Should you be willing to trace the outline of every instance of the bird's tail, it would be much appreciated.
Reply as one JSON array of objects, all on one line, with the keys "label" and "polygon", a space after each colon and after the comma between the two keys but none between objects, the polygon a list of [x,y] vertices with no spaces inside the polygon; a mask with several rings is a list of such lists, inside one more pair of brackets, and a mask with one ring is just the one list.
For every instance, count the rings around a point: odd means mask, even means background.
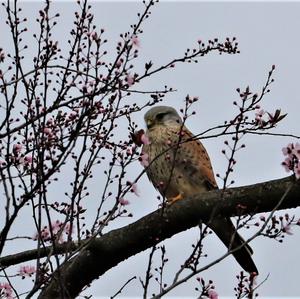
[{"label": "bird's tail", "polygon": [[232,253],[235,258],[244,270],[250,273],[254,273],[258,274],[258,271],[254,262],[251,256],[253,253],[253,251],[249,245],[245,244],[245,240],[239,235],[231,220],[226,218],[214,218],[209,225],[209,226],[217,235],[229,250],[233,250],[238,247],[243,246],[237,250]]}]

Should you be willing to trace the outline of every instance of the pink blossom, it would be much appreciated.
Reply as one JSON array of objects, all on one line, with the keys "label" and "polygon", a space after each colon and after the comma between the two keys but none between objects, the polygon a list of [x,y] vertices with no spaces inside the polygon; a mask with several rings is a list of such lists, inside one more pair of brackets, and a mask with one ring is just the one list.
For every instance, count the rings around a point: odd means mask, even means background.
[{"label": "pink blossom", "polygon": [[24,278],[27,276],[30,277],[36,272],[36,268],[34,266],[30,266],[26,265],[27,266],[21,266],[18,272],[20,273],[18,274]]},{"label": "pink blossom", "polygon": [[103,82],[105,82],[109,81],[110,77],[108,76],[103,76],[101,77]]},{"label": "pink blossom", "polygon": [[0,293],[1,299],[3,295],[4,296],[3,298],[9,299],[13,299],[13,290],[10,284],[8,283],[0,283]]},{"label": "pink blossom", "polygon": [[51,229],[52,227],[53,234],[56,234],[60,231],[63,224],[61,221],[57,220],[51,224]]},{"label": "pink blossom", "polygon": [[23,165],[23,166],[27,166],[32,163],[33,159],[32,158],[32,154],[30,154],[24,157],[20,157],[19,159],[19,163]]},{"label": "pink blossom", "polygon": [[287,172],[292,171],[294,172],[296,178],[299,179],[300,177],[300,143],[296,143],[296,144],[291,143],[287,145],[287,147],[282,148],[282,151],[285,156],[287,156],[283,162],[282,161],[282,166],[284,167]]},{"label": "pink blossom", "polygon": [[285,169],[286,172],[288,172],[292,170],[293,170],[293,162],[291,158],[289,157],[287,157],[282,163],[282,165]]},{"label": "pink blossom", "polygon": [[293,154],[296,156],[299,161],[300,159],[300,143],[297,142],[293,147],[292,151],[292,155]]},{"label": "pink blossom", "polygon": [[219,299],[218,294],[215,290],[211,289],[209,290],[208,291],[208,295],[209,297],[207,298],[212,299],[218,299],[218,297]]},{"label": "pink blossom", "polygon": [[[255,120],[257,125],[261,126],[265,125],[265,124],[273,119],[271,115],[266,111],[262,109],[257,109],[255,115]],[[263,116],[266,114],[268,114],[268,120],[266,121],[263,120]]]},{"label": "pink blossom", "polygon": [[[65,224],[62,222],[58,220],[54,221],[56,222],[52,222],[51,227],[52,232],[55,237],[59,237],[58,241],[62,242],[64,237],[63,233],[67,234],[72,234],[72,230],[69,224],[67,223]],[[40,239],[46,242],[51,240],[51,236],[49,227],[48,226],[44,226],[42,230],[41,228],[41,231],[36,233],[34,237],[34,240],[37,240],[40,236]]]},{"label": "pink blossom", "polygon": [[121,67],[123,63],[123,59],[122,58],[120,59],[116,62],[116,67],[119,68]]},{"label": "pink blossom", "polygon": [[44,134],[48,135],[52,134],[52,130],[50,128],[46,127],[43,129]]},{"label": "pink blossom", "polygon": [[283,155],[287,156],[285,155],[290,155],[292,153],[293,145],[294,144],[290,143],[286,146],[288,147],[283,147],[282,149]]},{"label": "pink blossom", "polygon": [[88,86],[85,84],[83,84],[82,87],[82,91],[85,93],[87,93],[88,89]]},{"label": "pink blossom", "polygon": [[145,145],[149,145],[150,143],[149,137],[145,134],[144,133],[141,137],[141,142]]},{"label": "pink blossom", "polygon": [[131,185],[131,192],[132,192],[137,196],[139,196],[140,191],[139,193],[139,191],[136,183],[127,182],[127,184]]},{"label": "pink blossom", "polygon": [[262,109],[261,109],[255,113],[255,120],[259,122],[261,122],[262,118],[265,113],[266,112]]},{"label": "pink blossom", "polygon": [[[54,235],[60,234],[60,240],[61,242],[63,237],[62,232],[63,232],[67,234],[72,234],[72,228],[69,223],[65,223],[60,221],[61,220],[57,220],[51,224],[51,227]],[[78,209],[80,210],[81,208],[79,205]]]},{"label": "pink blossom", "polygon": [[75,110],[71,111],[67,117],[67,120],[71,120],[69,121],[76,119],[77,115],[78,115],[77,111],[73,111]]},{"label": "pink blossom", "polygon": [[28,156],[27,154],[24,158],[24,163],[27,164],[31,164],[33,160],[32,156],[30,153]]},{"label": "pink blossom", "polygon": [[98,38],[98,36],[97,31],[96,33],[95,31],[91,33],[90,36],[92,40],[97,40]]},{"label": "pink blossom", "polygon": [[126,154],[128,155],[132,155],[135,151],[136,147],[137,146],[133,145],[132,146],[127,148],[126,150]]},{"label": "pink blossom", "polygon": [[[71,227],[70,223],[66,223],[64,228],[64,232],[68,235],[72,235],[73,231],[72,226]],[[79,209],[81,208],[80,206]]]},{"label": "pink blossom", "polygon": [[40,239],[44,241],[48,241],[50,238],[50,232],[47,226],[45,226],[41,231],[36,233],[33,238],[34,240],[38,240],[39,236],[40,238]]},{"label": "pink blossom", "polygon": [[133,45],[138,48],[140,47],[140,42],[139,38],[135,35],[136,36],[133,36],[131,40]]},{"label": "pink blossom", "polygon": [[140,162],[143,167],[148,167],[149,165],[149,155],[146,153],[142,152],[140,158],[139,157]]},{"label": "pink blossom", "polygon": [[35,239],[37,240],[40,234],[40,236],[41,240],[46,241],[48,241],[50,238],[50,232],[48,228],[49,227],[44,227],[41,231],[39,235],[37,232]]},{"label": "pink blossom", "polygon": [[22,145],[18,143],[16,144],[14,144],[13,148],[13,152],[16,156],[17,155],[21,152],[22,148]]},{"label": "pink blossom", "polygon": [[[97,110],[98,114],[103,113],[107,112],[106,111],[106,110],[103,106],[101,102],[102,101],[97,101],[95,104],[95,106]],[[76,112],[79,113],[79,111]]]},{"label": "pink blossom", "polygon": [[291,228],[291,226],[292,225],[288,224],[282,227],[284,228],[282,228],[283,232],[284,232],[289,235],[293,235]]},{"label": "pink blossom", "polygon": [[54,122],[53,118],[52,117],[48,119],[46,123],[48,126],[52,125]]},{"label": "pink blossom", "polygon": [[135,81],[134,76],[133,76],[129,74],[127,74],[126,79],[126,83],[127,81],[128,86],[132,86],[133,85]]},{"label": "pink blossom", "polygon": [[128,155],[132,155],[133,152],[131,147],[128,147],[126,150],[126,154]]},{"label": "pink blossom", "polygon": [[[92,80],[88,82],[88,84],[90,87],[94,87],[95,83],[96,83],[95,80]],[[75,110],[75,112],[76,112],[76,111]]]},{"label": "pink blossom", "polygon": [[119,200],[118,200],[121,205],[126,206],[124,205],[128,205],[131,203],[129,201],[123,198],[119,198]]}]

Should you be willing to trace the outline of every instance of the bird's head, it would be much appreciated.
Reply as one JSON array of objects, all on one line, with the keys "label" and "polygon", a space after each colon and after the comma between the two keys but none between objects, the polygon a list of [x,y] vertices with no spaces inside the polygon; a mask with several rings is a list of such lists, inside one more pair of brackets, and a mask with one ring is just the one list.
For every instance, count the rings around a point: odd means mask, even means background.
[{"label": "bird's head", "polygon": [[144,117],[147,127],[147,129],[151,129],[153,127],[158,125],[161,126],[178,125],[182,124],[182,119],[174,108],[167,106],[157,106],[152,108],[148,111],[147,112]]}]

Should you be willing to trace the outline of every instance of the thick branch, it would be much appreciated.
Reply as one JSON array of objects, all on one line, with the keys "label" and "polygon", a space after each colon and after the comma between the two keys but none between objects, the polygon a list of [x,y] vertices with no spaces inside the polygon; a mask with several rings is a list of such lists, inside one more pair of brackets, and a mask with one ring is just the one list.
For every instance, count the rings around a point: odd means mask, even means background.
[{"label": "thick branch", "polygon": [[[217,190],[199,194],[185,200],[177,202],[171,206],[164,209],[163,214],[161,209],[154,212],[131,224],[122,228],[111,231],[103,236],[92,241],[76,256],[60,268],[60,279],[64,279],[62,283],[58,283],[57,279],[53,278],[49,285],[41,292],[39,298],[74,298],[79,294],[82,288],[122,261],[148,248],[173,235],[197,225],[200,219],[207,220],[214,209],[218,215],[232,216],[250,213],[255,213],[272,211],[288,187],[293,184],[291,190],[280,207],[280,209],[294,208],[300,205],[300,184],[294,181],[293,177],[286,178],[253,185],[242,187],[228,189],[222,194],[222,190]],[[62,284],[66,288],[63,290],[59,289]]]}]

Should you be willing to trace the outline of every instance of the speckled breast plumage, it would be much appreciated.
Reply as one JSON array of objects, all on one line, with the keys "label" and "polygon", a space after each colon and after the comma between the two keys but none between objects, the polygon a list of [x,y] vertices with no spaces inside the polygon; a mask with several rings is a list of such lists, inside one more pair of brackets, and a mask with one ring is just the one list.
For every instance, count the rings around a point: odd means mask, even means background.
[{"label": "speckled breast plumage", "polygon": [[[144,145],[143,152],[147,153],[149,157],[149,166],[147,170],[147,175],[154,185],[164,197],[170,198],[179,195],[188,196],[198,192],[210,189],[209,184],[205,183],[206,178],[201,168],[209,166],[211,168],[210,162],[207,154],[201,143],[191,139],[189,142],[183,142],[190,137],[187,129],[183,129],[179,126],[168,127],[162,126],[157,126],[148,131],[147,134],[150,140],[150,144]],[[203,153],[204,157],[204,162],[207,161],[207,165],[199,165],[199,151]],[[211,187],[215,184],[214,177],[211,185]],[[179,137],[179,132],[181,132],[181,137]]]}]

